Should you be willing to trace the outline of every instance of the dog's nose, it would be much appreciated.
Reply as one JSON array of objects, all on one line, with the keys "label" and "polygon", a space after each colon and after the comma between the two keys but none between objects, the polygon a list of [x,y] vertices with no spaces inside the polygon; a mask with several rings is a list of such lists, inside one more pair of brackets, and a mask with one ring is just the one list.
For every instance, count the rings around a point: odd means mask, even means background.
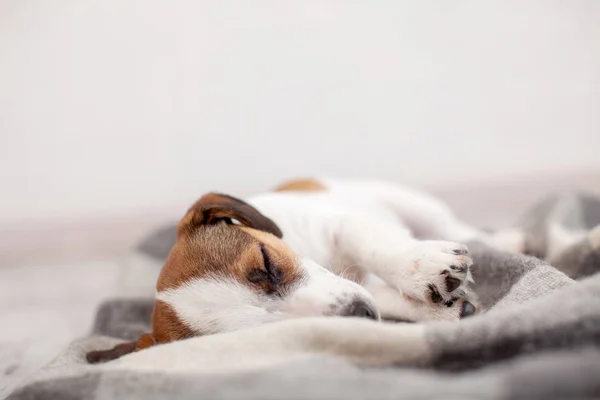
[{"label": "dog's nose", "polygon": [[461,306],[460,318],[464,318],[472,315],[476,313],[476,308],[473,304],[468,301],[465,300]]},{"label": "dog's nose", "polygon": [[374,320],[377,320],[378,318],[377,312],[368,304],[362,300],[354,300],[347,308],[343,314],[345,316],[350,316],[355,317],[366,318]]}]

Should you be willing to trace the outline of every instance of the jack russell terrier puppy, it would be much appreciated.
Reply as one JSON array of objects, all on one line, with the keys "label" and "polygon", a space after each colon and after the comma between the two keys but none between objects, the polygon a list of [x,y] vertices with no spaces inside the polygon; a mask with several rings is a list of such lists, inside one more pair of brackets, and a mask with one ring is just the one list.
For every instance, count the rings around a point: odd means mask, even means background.
[{"label": "jack russell terrier puppy", "polygon": [[88,362],[107,361],[144,348],[196,336],[230,331],[265,323],[306,316],[346,316],[368,318],[376,321],[381,318],[404,321],[455,320],[475,314],[480,309],[474,294],[469,288],[471,259],[462,241],[483,237],[483,233],[457,219],[443,203],[421,192],[387,183],[328,180],[297,180],[280,186],[277,190],[250,198],[245,201],[223,194],[209,193],[198,200],[178,224],[176,241],[162,269],[157,283],[151,333],[144,334],[138,341],[120,345],[110,350],[89,352]]}]

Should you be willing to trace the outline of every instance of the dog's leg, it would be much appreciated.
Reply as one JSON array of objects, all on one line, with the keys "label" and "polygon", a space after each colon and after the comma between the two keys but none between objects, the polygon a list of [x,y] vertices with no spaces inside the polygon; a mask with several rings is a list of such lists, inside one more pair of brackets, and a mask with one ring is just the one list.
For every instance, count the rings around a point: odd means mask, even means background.
[{"label": "dog's leg", "polygon": [[437,239],[461,242],[466,242],[472,240],[478,240],[503,250],[514,252],[522,252],[524,245],[524,237],[521,231],[515,230],[506,230],[493,234],[487,233],[459,219],[444,202],[428,194],[415,189],[391,183],[379,182],[359,182],[337,183],[331,183],[333,190],[348,196],[357,195],[368,196],[383,205],[393,213],[399,221],[408,227],[415,237],[426,239]]},{"label": "dog's leg", "polygon": [[[434,320],[458,320],[461,316],[461,307],[449,307],[417,301],[406,296],[396,289],[388,285],[377,277],[371,275],[364,279],[363,285],[368,292],[373,296],[383,321],[398,322],[420,322]],[[473,303],[475,300],[470,299]]]},{"label": "dog's leg", "polygon": [[412,300],[441,307],[458,307],[460,314],[472,314],[475,310],[475,306],[466,300],[471,294],[467,284],[471,277],[469,268],[472,263],[465,246],[457,243],[444,241],[423,241],[414,239],[409,232],[393,224],[382,223],[358,216],[346,216],[337,223],[334,235],[334,256],[338,264],[357,265],[365,271],[374,274]]},{"label": "dog's leg", "polygon": [[418,237],[458,241],[465,241],[482,235],[483,233],[478,229],[458,219],[446,204],[440,200],[426,193],[413,188],[402,186],[397,184],[381,182],[369,182],[365,183],[350,183],[343,186],[339,186],[341,190],[358,190],[372,197],[389,209]]}]

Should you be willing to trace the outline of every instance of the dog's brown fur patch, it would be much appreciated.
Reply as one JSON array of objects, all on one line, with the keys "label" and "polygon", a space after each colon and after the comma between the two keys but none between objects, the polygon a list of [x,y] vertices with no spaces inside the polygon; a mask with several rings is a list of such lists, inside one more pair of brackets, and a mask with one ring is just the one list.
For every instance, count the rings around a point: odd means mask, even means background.
[{"label": "dog's brown fur patch", "polygon": [[155,344],[160,344],[190,338],[197,335],[186,325],[182,322],[172,308],[167,304],[161,301],[157,300],[154,307],[153,314],[153,331],[151,335],[144,337],[144,334],[138,342],[137,350],[149,347]]},{"label": "dog's brown fur patch", "polygon": [[298,179],[286,182],[276,187],[274,191],[325,191],[327,188],[323,183],[315,179],[309,179]]},{"label": "dog's brown fur patch", "polygon": [[[281,240],[264,232],[244,227],[238,228],[246,232],[261,244],[267,252],[271,262],[277,269],[280,275],[280,278],[278,291],[283,291],[297,283],[303,277],[299,265],[300,261],[292,250]],[[259,263],[259,269],[263,269],[262,253]],[[262,291],[269,292],[270,288],[263,286]],[[254,247],[250,250],[254,251]],[[248,261],[244,261],[246,264]]]},{"label": "dog's brown fur patch", "polygon": [[193,233],[178,237],[161,271],[157,284],[157,292],[176,288],[188,281],[206,276],[233,275],[238,275],[245,261],[244,253],[252,244],[252,237],[236,226],[221,223],[216,225],[199,226]]},{"label": "dog's brown fur patch", "polygon": [[139,351],[157,344],[156,340],[153,335],[149,333],[144,333],[139,339],[136,346],[135,351]]}]

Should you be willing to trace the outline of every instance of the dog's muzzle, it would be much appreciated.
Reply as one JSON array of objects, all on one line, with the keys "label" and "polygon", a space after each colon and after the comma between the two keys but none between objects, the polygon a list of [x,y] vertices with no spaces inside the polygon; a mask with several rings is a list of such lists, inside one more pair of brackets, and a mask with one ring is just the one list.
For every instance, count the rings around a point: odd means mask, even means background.
[{"label": "dog's muzzle", "polygon": [[363,300],[359,299],[355,299],[342,311],[341,315],[349,317],[357,317],[370,319],[375,320],[379,319],[378,313],[375,308]]}]

